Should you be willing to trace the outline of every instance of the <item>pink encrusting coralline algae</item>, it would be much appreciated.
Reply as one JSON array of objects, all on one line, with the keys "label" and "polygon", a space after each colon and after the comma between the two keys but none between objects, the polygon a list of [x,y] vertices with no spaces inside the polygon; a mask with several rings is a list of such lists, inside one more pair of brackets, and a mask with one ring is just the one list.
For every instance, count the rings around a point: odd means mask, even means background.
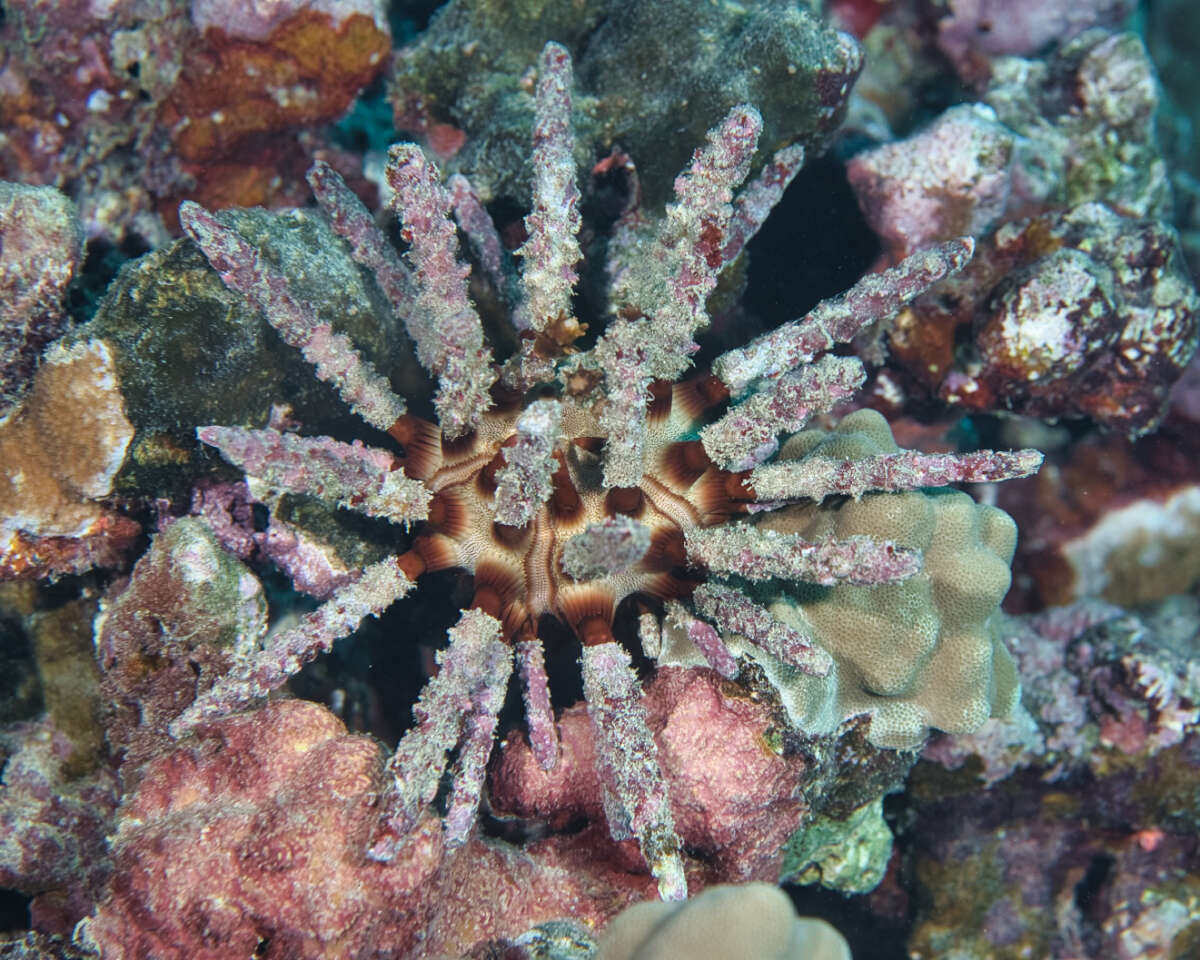
[{"label": "pink encrusting coralline algae", "polygon": [[[770,464],[780,434],[795,432],[854,393],[866,377],[860,360],[827,353],[960,269],[974,253],[969,236],[919,251],[787,326],[717,359],[710,377],[682,381],[708,319],[706,303],[722,270],[743,249],[802,162],[799,148],[785,148],[734,198],[750,169],[762,122],[750,105],[733,108],[675,183],[676,198],[654,236],[626,238],[638,250],[620,277],[608,323],[589,349],[574,346],[586,328],[571,312],[580,251],[571,126],[571,63],[565,48],[551,42],[539,62],[533,154],[534,190],[519,286],[508,291],[518,349],[503,363],[496,362],[466,284],[469,268],[458,256],[455,219],[494,279],[503,276],[497,233],[462,177],[443,187],[437,168],[412,143],[392,147],[386,172],[409,251],[398,257],[365,209],[329,167],[318,164],[309,175],[318,203],[359,263],[373,272],[438,385],[435,404],[440,426],[417,419],[352,344],[293,295],[284,276],[220,218],[189,202],[180,209],[181,223],[228,286],[249,299],[368,425],[390,433],[404,453],[269,430],[207,425],[197,435],[247,474],[253,496],[299,492],[412,529],[407,549],[365,568],[297,626],[274,633],[204,692],[171,726],[179,737],[278,688],[306,662],[410,592],[424,572],[460,567],[475,576],[475,591],[414,710],[416,722],[396,748],[368,856],[391,861],[436,795],[450,752],[458,750],[443,831],[447,845],[462,845],[471,835],[507,684],[515,663],[524,691],[531,749],[542,769],[553,769],[560,752],[537,619],[546,613],[566,622],[583,644],[582,673],[610,833],[637,840],[664,898],[686,898],[687,884],[667,790],[630,656],[612,633],[613,612],[622,599],[638,593],[666,603],[670,622],[683,625],[705,660],[724,677],[736,676],[742,664],[722,639],[734,633],[801,673],[824,677],[835,665],[818,639],[784,623],[739,587],[737,581],[777,579],[866,586],[901,582],[921,570],[921,552],[869,536],[814,539],[757,528],[758,515],[798,502],[1028,476],[1042,461],[1035,450],[933,456],[903,452],[840,460],[815,458]],[[702,414],[728,400],[733,406],[707,427]]]}]

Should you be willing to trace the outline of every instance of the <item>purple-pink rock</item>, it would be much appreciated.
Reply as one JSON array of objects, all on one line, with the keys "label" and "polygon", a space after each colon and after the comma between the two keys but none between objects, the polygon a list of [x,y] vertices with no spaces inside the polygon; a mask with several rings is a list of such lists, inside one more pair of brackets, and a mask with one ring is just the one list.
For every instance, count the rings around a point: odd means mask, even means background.
[{"label": "purple-pink rock", "polygon": [[[960,787],[946,791],[945,774],[920,764],[914,772],[915,811],[910,855],[920,903],[909,948],[914,957],[1097,957],[1138,960],[1192,956],[1195,947],[1196,877],[1200,862],[1196,784],[1200,765],[1200,674],[1192,658],[1200,608],[1193,597],[1178,597],[1136,617],[1110,605],[1091,601],[1057,609],[1012,623],[1024,689],[1022,713],[1010,721],[993,721],[974,736],[936,738],[922,757],[954,770]],[[991,788],[964,793],[961,782],[974,777]]]},{"label": "purple-pink rock", "polygon": [[637,851],[624,861],[609,844],[602,829],[535,843],[524,850],[473,836],[454,853],[445,849],[438,817],[425,813],[392,862],[380,863],[364,856],[367,837],[377,820],[383,753],[370,737],[348,735],[340,722],[321,706],[300,701],[280,701],[251,712],[221,719],[151,762],[124,804],[112,845],[115,872],[105,898],[76,935],[108,960],[215,960],[254,955],[270,960],[321,960],[461,956],[499,939],[514,939],[530,927],[567,915],[596,929],[631,901],[652,896],[650,877],[629,870]]},{"label": "purple-pink rock", "polygon": [[999,123],[992,109],[979,103],[950,108],[928,127],[910,138],[886,144],[852,158],[846,172],[869,224],[883,240],[897,260],[925,246],[957,236],[976,236],[986,233],[1001,219],[1009,199],[1014,141],[1012,132]]},{"label": "purple-pink rock", "polygon": [[67,320],[64,304],[66,289],[79,267],[83,251],[83,235],[74,204],[54,188],[0,182],[0,413],[21,397],[32,376],[45,346],[63,334]]},{"label": "purple-pink rock", "polygon": [[120,795],[115,775],[104,767],[82,776],[71,768],[76,745],[50,722],[14,724],[0,731],[0,754],[3,758],[3,779],[0,788],[0,885],[32,897],[31,918],[39,931],[69,934],[74,924],[90,912],[106,881],[111,865],[106,843]]},{"label": "purple-pink rock", "polygon": [[[644,693],[644,705],[666,779],[674,824],[685,846],[710,860],[711,878],[718,881],[773,880],[779,875],[785,841],[806,819],[807,805],[793,795],[808,766],[800,755],[784,756],[769,749],[763,739],[772,724],[772,710],[764,703],[737,696],[710,670],[665,668],[658,671]],[[492,803],[500,813],[546,821],[551,827],[562,827],[578,816],[603,823],[602,791],[594,760],[594,736],[585,710],[576,706],[559,717],[562,754],[553,771],[543,771],[524,739],[509,739],[492,780]]]},{"label": "purple-pink rock", "polygon": [[893,361],[947,402],[972,411],[1007,410],[1043,417],[1088,417],[1133,436],[1151,431],[1163,416],[1169,391],[1195,352],[1200,306],[1172,229],[1156,221],[1124,218],[1095,203],[1004,225],[980,246],[973,263],[902,315],[889,335]]},{"label": "purple-pink rock", "polygon": [[986,72],[989,61],[998,56],[1032,56],[1052,43],[1061,43],[1093,26],[1115,27],[1125,19],[1136,5],[1132,0],[947,0],[945,15],[937,22],[938,44],[965,79],[977,79]]}]

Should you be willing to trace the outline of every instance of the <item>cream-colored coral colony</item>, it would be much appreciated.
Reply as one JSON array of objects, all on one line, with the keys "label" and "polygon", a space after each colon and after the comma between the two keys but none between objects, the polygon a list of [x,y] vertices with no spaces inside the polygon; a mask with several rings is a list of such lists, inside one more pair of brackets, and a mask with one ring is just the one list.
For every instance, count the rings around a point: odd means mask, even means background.
[{"label": "cream-colored coral colony", "polygon": [[[611,834],[636,838],[665,898],[687,896],[679,844],[630,656],[612,633],[613,610],[623,598],[639,593],[663,605],[666,631],[653,613],[641,616],[641,642],[651,657],[709,666],[731,679],[754,660],[778,690],[797,725],[814,732],[832,730],[847,716],[868,712],[875,743],[902,746],[917,743],[930,725],[967,731],[1006,706],[1016,686],[1012,663],[988,626],[1006,586],[1015,533],[1008,517],[959,493],[918,489],[1028,475],[1041,463],[1036,451],[927,455],[897,449],[881,416],[860,410],[829,435],[807,430],[778,451],[778,439],[853,394],[866,378],[859,360],[826,353],[961,267],[974,252],[970,237],[922,251],[793,322],[717,359],[711,375],[683,381],[718,273],[742,251],[803,161],[800,148],[785,148],[733,199],[749,170],[762,120],[751,106],[736,106],[696,153],[656,234],[619,226],[627,259],[614,277],[609,321],[589,350],[572,345],[585,331],[572,312],[579,229],[570,113],[571,63],[564,47],[551,43],[540,57],[533,150],[536,175],[520,284],[506,284],[499,236],[463,177],[446,183],[415,144],[393,146],[386,172],[409,249],[403,261],[389,246],[369,213],[330,169],[318,163],[309,178],[322,209],[402,317],[422,365],[438,379],[437,425],[417,418],[343,335],[332,332],[240,234],[192,202],[181,208],[182,224],[229,287],[247,297],[371,427],[391,433],[403,453],[265,429],[204,426],[198,436],[245,470],[255,496],[301,492],[414,529],[406,551],[369,566],[301,623],[242,653],[238,667],[203,693],[172,728],[176,735],[266,694],[323,649],[408,593],[423,572],[458,567],[474,575],[474,601],[455,626],[393,757],[370,857],[389,860],[437,793],[450,751],[458,751],[443,823],[448,844],[462,843],[473,827],[500,709],[514,661],[522,679],[530,745],[544,769],[557,763],[558,740],[537,624],[548,613],[570,625],[582,643],[581,665]],[[495,363],[467,288],[453,216],[472,242],[479,268],[508,299],[520,347],[504,364]],[[723,415],[704,426],[705,413],[727,406]]]}]

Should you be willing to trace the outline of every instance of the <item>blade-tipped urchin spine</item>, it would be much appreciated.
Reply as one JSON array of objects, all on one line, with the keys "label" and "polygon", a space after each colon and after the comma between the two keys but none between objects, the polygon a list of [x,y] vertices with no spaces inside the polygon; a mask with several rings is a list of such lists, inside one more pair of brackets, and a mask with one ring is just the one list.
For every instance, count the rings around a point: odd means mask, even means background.
[{"label": "blade-tipped urchin spine", "polygon": [[643,612],[638,619],[638,632],[639,642],[643,651],[646,656],[657,660],[662,650],[662,632],[658,617],[652,612]]},{"label": "blade-tipped urchin spine", "polygon": [[833,667],[832,657],[812,640],[779,620],[740,591],[721,584],[710,582],[697,587],[693,598],[698,611],[726,631],[743,635],[751,643],[771,655],[805,673],[815,676],[826,676]]},{"label": "blade-tipped urchin spine", "polygon": [[820,541],[808,541],[796,534],[783,533],[742,523],[688,531],[685,538],[689,559],[720,575],[737,575],[754,582],[777,578],[827,585],[842,583],[869,585],[898,582],[918,572],[922,565],[920,552],[858,535],[837,541],[831,537]]},{"label": "blade-tipped urchin spine", "polygon": [[488,391],[496,378],[491,353],[484,340],[481,320],[468,296],[466,278],[470,268],[459,261],[456,229],[450,217],[451,199],[439,182],[437,171],[415,144],[396,144],[390,150],[386,176],[395,193],[394,204],[404,226],[403,236],[410,244],[409,257],[416,269],[417,307],[423,322],[408,325],[421,363],[440,380],[435,404],[444,433],[451,439],[463,436],[477,424],[481,415],[491,404]]},{"label": "blade-tipped urchin spine", "polygon": [[475,610],[471,622],[460,621],[458,628],[474,631],[474,642],[479,644],[476,680],[470,692],[470,705],[453,773],[453,790],[449,799],[444,825],[446,843],[450,847],[458,846],[466,840],[476,821],[489,759],[491,755],[499,712],[503,706],[513,663],[513,651],[501,639],[499,622]]},{"label": "blade-tipped urchin spine", "polygon": [[893,267],[864,277],[842,295],[821,302],[804,317],[754,340],[748,346],[727,352],[714,362],[714,372],[736,398],[760,379],[770,379],[806,363],[835,344],[849,341],[871,323],[890,317],[937,282],[958,271],[969,262],[974,252],[974,238],[961,237],[915,253]]},{"label": "blade-tipped urchin spine", "polygon": [[517,251],[524,261],[522,280],[525,296],[518,319],[518,327],[541,332],[552,323],[570,325],[572,321],[572,292],[577,279],[576,266],[582,256],[577,238],[580,226],[578,207],[579,195],[575,180],[574,140],[571,121],[572,68],[569,52],[558,43],[547,43],[541,54],[535,104],[532,162],[534,172],[533,208],[525,220],[529,240]]},{"label": "blade-tipped urchin spine", "polygon": [[473,253],[475,264],[493,286],[508,307],[513,308],[519,301],[518,281],[510,260],[506,256],[501,238],[493,221],[467,178],[461,174],[455,174],[447,179],[447,188],[451,197],[455,221]]},{"label": "blade-tipped urchin spine", "polygon": [[203,722],[231,712],[277,688],[319,653],[328,651],[335,641],[353,633],[366,617],[378,615],[408,593],[415,586],[399,566],[396,557],[389,557],[365,568],[357,579],[335,591],[329,600],[303,618],[298,625],[269,636],[261,650],[245,655],[235,667],[195,700],[170,726],[172,736],[181,736]]},{"label": "blade-tipped urchin spine", "polygon": [[687,369],[695,332],[708,324],[706,304],[725,261],[723,252],[733,214],[733,192],[746,178],[762,127],[761,115],[753,107],[742,105],[734,108],[718,127],[708,133],[708,143],[695,153],[691,167],[675,180],[675,203],[668,206],[666,222],[648,261],[662,271],[665,282],[659,302],[643,304],[653,321],[653,332],[663,348],[655,358],[653,377],[675,379]]},{"label": "blade-tipped urchin spine", "polygon": [[616,840],[635,836],[657,882],[663,900],[686,899],[687,891],[674,824],[668,800],[667,788],[658,761],[658,751],[649,727],[629,655],[614,641],[583,647],[582,664],[585,697],[596,743],[597,763],[604,786],[605,806],[610,831]]},{"label": "blade-tipped urchin spine", "polygon": [[415,287],[411,272],[398,255],[368,209],[332,167],[319,159],[308,172],[307,179],[320,208],[337,234],[349,243],[353,259],[372,273],[396,314],[407,325],[416,312]]},{"label": "blade-tipped urchin spine", "polygon": [[551,702],[542,643],[536,637],[516,643],[516,655],[522,682],[523,695],[531,749],[535,759],[543,770],[552,770],[556,765],[560,749],[556,723]]},{"label": "blade-tipped urchin spine", "polygon": [[735,259],[762,226],[804,163],[805,152],[803,146],[797,144],[786,147],[776,152],[760,173],[741,190],[735,202],[727,239],[721,257],[727,264]]},{"label": "blade-tipped urchin spine", "polygon": [[739,672],[737,662],[715,629],[709,624],[691,615],[684,606],[676,601],[670,601],[666,606],[666,618],[668,626],[685,631],[689,639],[713,669],[727,679],[736,677]]},{"label": "blade-tipped urchin spine", "polygon": [[593,355],[600,369],[605,372],[605,393],[600,425],[605,435],[603,478],[605,487],[630,487],[639,484],[642,476],[646,433],[646,409],[649,385],[652,379],[645,351],[650,325],[645,321],[630,322],[618,319],[613,322],[593,349]]},{"label": "blade-tipped urchin spine", "polygon": [[765,461],[778,450],[777,434],[795,432],[803,428],[812,416],[829,411],[838,403],[853,396],[865,380],[866,372],[857,358],[823,357],[810,365],[786,373],[731,409],[717,421],[703,428],[700,434],[706,453],[717,464],[727,470],[740,471],[750,469]]},{"label": "blade-tipped urchin spine", "polygon": [[619,514],[597,523],[591,524],[583,531],[568,540],[563,549],[561,563],[563,571],[574,580],[590,580],[624,572],[644,557],[651,545],[651,533],[648,527],[624,515]]},{"label": "blade-tipped urchin spine", "polygon": [[490,755],[491,737],[511,668],[511,651],[501,639],[501,622],[477,609],[463,611],[457,624],[449,630],[449,645],[437,655],[439,672],[427,682],[413,710],[416,725],[404,734],[388,766],[388,782],[381,799],[380,821],[367,853],[373,860],[390,861],[398,853],[403,840],[416,824],[423,809],[435,798],[446,764],[446,754],[466,736],[463,749],[468,755],[459,770],[466,776],[450,802],[457,815],[445,826],[448,843],[462,842],[473,820],[482,787],[482,767],[486,765],[486,755],[480,760],[485,741]]},{"label": "blade-tipped urchin spine", "polygon": [[876,455],[854,460],[837,460],[814,456],[800,460],[759,466],[751,472],[750,483],[759,501],[784,502],[805,499],[820,501],[826,497],[841,495],[857,497],[868,491],[902,491],[960,483],[993,482],[1030,476],[1040,467],[1044,456],[1036,450],[1025,449],[1017,451],[979,451],[963,454],[925,454],[913,451]]},{"label": "blade-tipped urchin spine", "polygon": [[724,250],[733,214],[732,192],[746,177],[763,123],[756,109],[744,105],[735,107],[719,126],[709,132],[707,145],[695,153],[690,168],[675,180],[676,202],[668,207],[666,220],[648,255],[636,265],[636,274],[629,283],[639,309],[649,318],[637,321],[615,320],[592,351],[600,369],[604,371],[607,390],[600,422],[608,437],[604,453],[604,479],[606,486],[635,486],[642,480],[647,391],[652,379],[676,379],[687,367],[696,348],[692,336],[709,322],[705,305],[724,263]]},{"label": "blade-tipped urchin spine", "polygon": [[396,523],[406,525],[427,518],[431,493],[421,482],[406,476],[389,452],[364,446],[358,441],[348,444],[325,437],[310,438],[268,429],[262,430],[215,426],[197,427],[197,435],[201,441],[218,449],[226,460],[243,469],[251,480],[281,491],[308,495]]},{"label": "blade-tipped urchin spine", "polygon": [[545,399],[533,402],[518,419],[515,428],[515,442],[501,449],[506,464],[497,471],[494,501],[494,518],[501,524],[517,527],[524,527],[553,493],[552,477],[559,464],[554,454],[559,439],[562,410],[559,400]]},{"label": "blade-tipped urchin spine", "polygon": [[371,363],[359,355],[348,338],[320,320],[312,307],[292,296],[287,279],[267,263],[255,248],[235,231],[225,226],[196,203],[185,200],[179,211],[181,224],[228,287],[241,294],[260,310],[286,343],[300,350],[306,359],[315,366],[318,377],[334,386],[347,404],[368,424],[385,431],[405,412],[405,405]]}]

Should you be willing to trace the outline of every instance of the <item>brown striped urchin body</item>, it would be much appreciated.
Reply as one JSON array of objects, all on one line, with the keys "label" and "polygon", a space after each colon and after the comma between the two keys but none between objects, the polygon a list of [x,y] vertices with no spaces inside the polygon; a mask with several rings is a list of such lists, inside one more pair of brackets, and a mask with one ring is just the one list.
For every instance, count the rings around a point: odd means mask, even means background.
[{"label": "brown striped urchin body", "polygon": [[[484,415],[475,431],[461,440],[444,440],[434,424],[407,415],[390,432],[405,445],[404,472],[423,481],[432,493],[428,516],[399,562],[411,580],[427,572],[460,567],[475,577],[473,605],[500,620],[509,641],[532,638],[541,616],[554,616],[571,628],[585,645],[612,641],[611,618],[622,599],[638,594],[661,601],[688,597],[703,575],[686,561],[685,534],[719,524],[744,511],[752,495],[740,475],[717,468],[694,437],[706,410],[728,396],[716,378],[706,377],[675,384],[654,384],[648,415],[645,472],[639,487],[604,487],[600,454],[603,442],[594,419],[578,407],[566,408],[552,481],[553,493],[524,527],[508,526],[495,521],[496,474],[504,465],[504,449],[515,440],[514,426],[522,408],[516,404],[494,409]],[[627,569],[597,579],[575,580],[563,570],[564,545],[591,526],[617,516],[626,516],[649,529],[649,549]]]}]

